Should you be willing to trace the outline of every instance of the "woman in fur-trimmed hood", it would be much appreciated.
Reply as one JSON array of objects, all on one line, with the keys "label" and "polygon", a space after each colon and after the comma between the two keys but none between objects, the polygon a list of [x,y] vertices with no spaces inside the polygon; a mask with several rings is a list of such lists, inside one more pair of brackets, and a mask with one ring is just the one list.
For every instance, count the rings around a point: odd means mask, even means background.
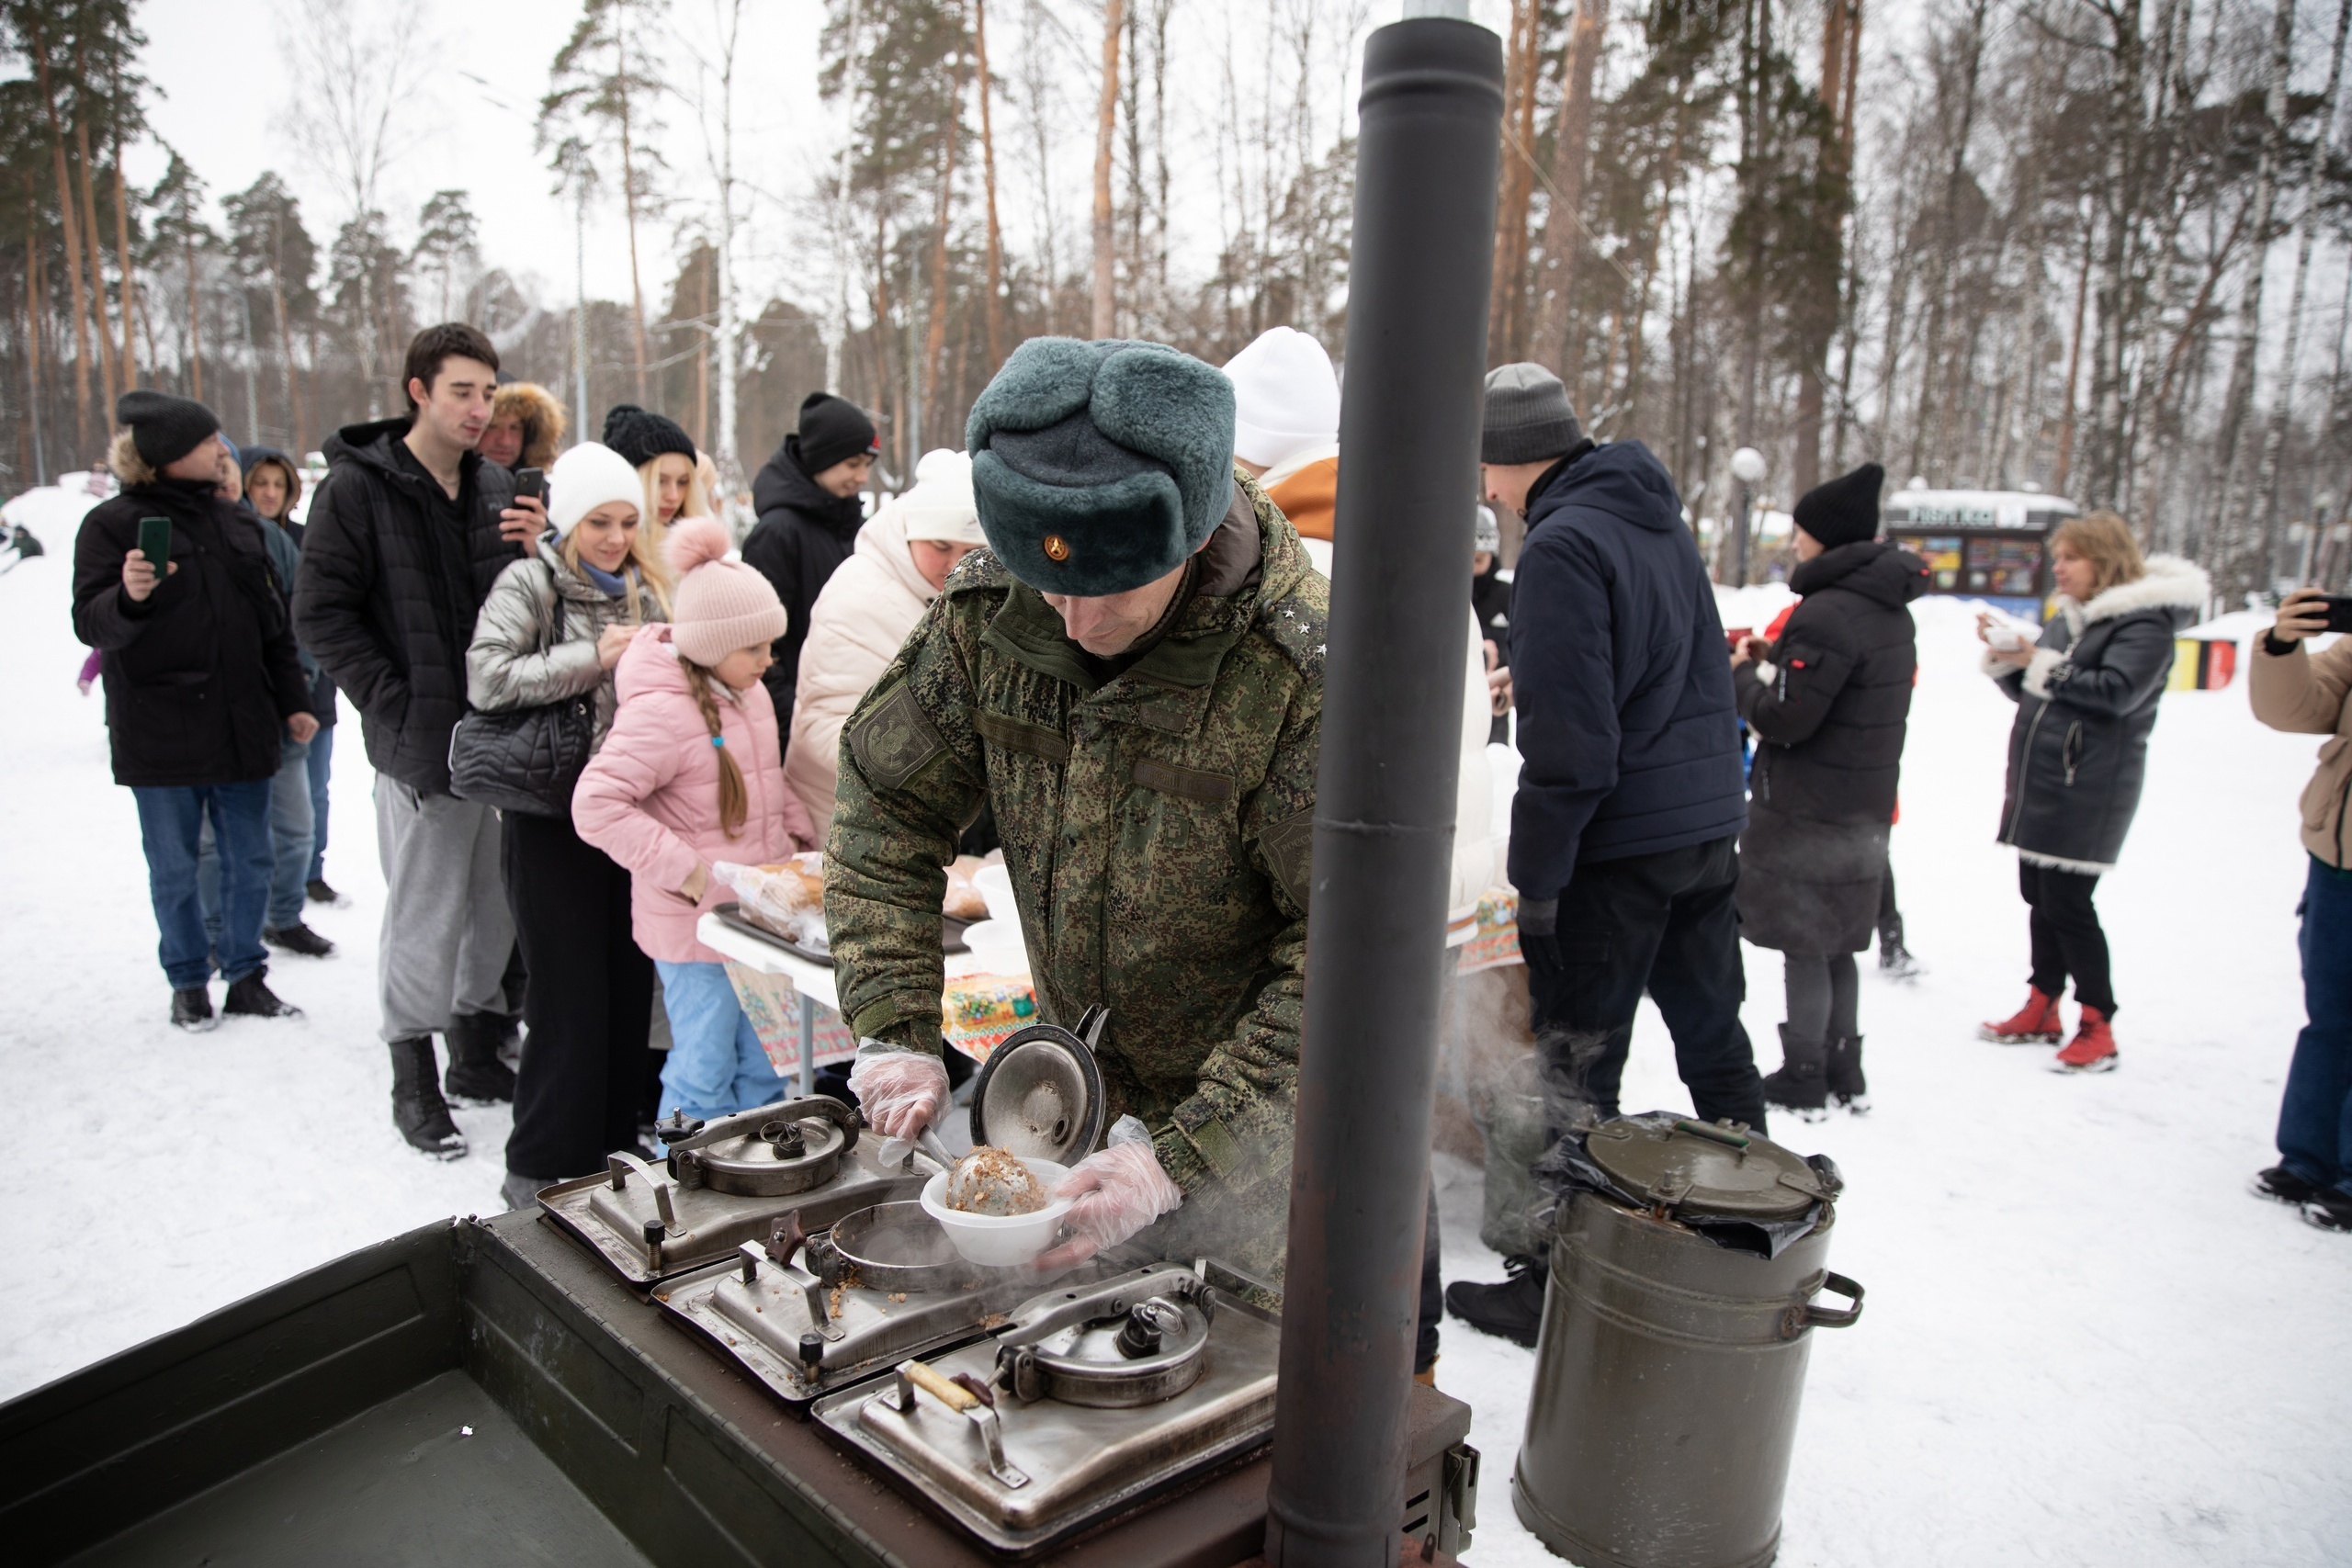
[{"label": "woman in fur-trimmed hood", "polygon": [[2068,521],[2052,536],[2051,547],[2058,607],[2033,649],[1993,647],[1990,617],[1980,617],[1980,635],[1989,637],[1984,668],[2019,706],[2009,743],[2007,790],[1997,839],[2019,853],[2021,888],[2032,912],[2033,991],[2021,1013],[1984,1032],[2006,1043],[2053,1043],[2062,1033],[2056,1001],[2071,974],[2083,1011],[2082,1028],[2056,1062],[2062,1069],[2104,1071],[2117,1057],[2108,1021],[2114,1010],[2106,941],[2090,899],[2098,878],[2114,866],[2136,809],[2144,779],[2147,742],[2174,663],[2176,637],[2202,615],[2211,589],[2204,570],[2174,556],[2142,558],[2128,525],[2113,513],[2100,512]]}]

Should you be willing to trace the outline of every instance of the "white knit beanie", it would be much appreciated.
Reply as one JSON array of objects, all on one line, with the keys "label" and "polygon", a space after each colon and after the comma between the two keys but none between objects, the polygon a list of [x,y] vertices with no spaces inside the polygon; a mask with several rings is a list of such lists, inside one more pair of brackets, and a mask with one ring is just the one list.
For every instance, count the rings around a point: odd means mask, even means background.
[{"label": "white knit beanie", "polygon": [[1341,393],[1328,353],[1315,338],[1284,325],[1270,329],[1235,355],[1224,367],[1237,392],[1235,457],[1271,468],[1301,450],[1338,441]]},{"label": "white knit beanie", "polygon": [[644,488],[634,468],[611,448],[594,442],[573,446],[558,457],[548,473],[548,506],[549,521],[559,539],[566,537],[586,514],[611,502],[626,502],[643,521]]},{"label": "white knit beanie", "polygon": [[942,448],[925,453],[916,465],[916,483],[893,502],[905,521],[906,534],[909,539],[982,545],[987,542],[979,525],[973,487],[971,459],[965,452]]}]

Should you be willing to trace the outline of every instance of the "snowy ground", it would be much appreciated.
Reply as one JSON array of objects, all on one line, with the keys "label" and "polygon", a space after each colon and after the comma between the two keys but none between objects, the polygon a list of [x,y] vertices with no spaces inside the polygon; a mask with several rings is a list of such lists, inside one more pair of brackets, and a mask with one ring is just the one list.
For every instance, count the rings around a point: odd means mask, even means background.
[{"label": "snowy ground", "polygon": [[[2267,1161],[2278,1086],[2301,1013],[2293,940],[2301,867],[2293,808],[2315,745],[2255,725],[2242,689],[2167,697],[2134,841],[2100,897],[2116,944],[2122,1070],[2084,1080],[2045,1072],[2048,1052],[1979,1044],[1972,1026],[2022,999],[2025,934],[2012,858],[1991,844],[2009,707],[1974,671],[1964,611],[1941,602],[1922,608],[1924,660],[1894,853],[1914,944],[1932,971],[1907,987],[1866,980],[1862,1007],[1876,1114],[1776,1130],[1799,1150],[1832,1153],[1849,1179],[1833,1264],[1870,1290],[1859,1326],[1816,1336],[1781,1561],[1790,1565],[2317,1563],[2352,1562],[2352,1450],[2343,1416],[2352,1387],[2352,1245],[2245,1194],[2245,1178]],[[38,1143],[0,1216],[0,1241],[22,1267],[0,1285],[0,1396],[11,1395],[381,1236],[447,1214],[495,1208],[504,1111],[458,1111],[477,1155],[447,1166],[409,1155],[389,1124],[387,1059],[374,1034],[373,966],[381,890],[356,725],[340,741],[330,876],[353,900],[313,919],[343,950],[329,962],[277,961],[272,984],[310,1013],[293,1024],[233,1020],[204,1037],[170,1032],[130,797],[109,784],[97,700],[76,695],[66,587],[70,530],[56,530],[51,554],[0,577],[1,931],[14,962],[0,1003],[0,1084]],[[1439,1382],[1474,1404],[1486,1463],[1473,1562],[1486,1568],[1554,1562],[1512,1517],[1508,1487],[1532,1357],[1449,1322]],[[1441,1160],[1449,1279],[1500,1277],[1476,1242],[1477,1173]],[[1645,1009],[1626,1084],[1629,1106],[1687,1109],[1661,1026]],[[1777,958],[1751,949],[1750,1033],[1769,1043],[1781,1014]],[[127,1276],[119,1260],[134,1246],[157,1275]]]}]

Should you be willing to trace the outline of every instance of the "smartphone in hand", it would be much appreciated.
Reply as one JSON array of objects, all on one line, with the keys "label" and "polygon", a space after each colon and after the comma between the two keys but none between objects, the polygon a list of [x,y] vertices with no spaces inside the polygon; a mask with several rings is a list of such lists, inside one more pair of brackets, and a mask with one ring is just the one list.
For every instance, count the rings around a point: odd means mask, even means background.
[{"label": "smartphone in hand", "polygon": [[2330,633],[2352,633],[2352,595],[2320,595],[2321,602],[2326,606],[2327,615],[2324,630]]},{"label": "smartphone in hand", "polygon": [[545,499],[545,474],[542,468],[536,467],[523,467],[514,471],[515,487],[514,493],[517,498]]},{"label": "smartphone in hand", "polygon": [[160,575],[166,571],[172,539],[172,521],[166,516],[149,516],[141,518],[139,527],[139,549]]}]

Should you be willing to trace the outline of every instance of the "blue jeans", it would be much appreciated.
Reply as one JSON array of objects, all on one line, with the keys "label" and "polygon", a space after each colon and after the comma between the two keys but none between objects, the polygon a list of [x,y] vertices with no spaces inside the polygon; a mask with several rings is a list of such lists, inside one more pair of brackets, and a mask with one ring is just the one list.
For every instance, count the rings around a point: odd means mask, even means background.
[{"label": "blue jeans", "polygon": [[774,1070],[720,964],[656,962],[673,1042],[662,1072],[661,1114],[680,1111],[705,1120],[770,1103],[791,1092],[791,1086]]},{"label": "blue jeans", "polygon": [[2352,1192],[2352,872],[2339,871],[2313,858],[2309,868],[2299,941],[2308,1022],[2299,1034],[2284,1089],[2277,1140],[2283,1167],[2307,1181]]},{"label": "blue jeans", "polygon": [[305,882],[323,880],[323,858],[328,844],[329,791],[335,726],[323,724],[309,745],[306,764],[312,818],[312,846]]},{"label": "blue jeans", "polygon": [[[302,921],[307,874],[312,857],[312,822],[306,745],[281,735],[281,768],[269,783],[272,863],[265,929],[278,930]],[[205,831],[199,847],[198,885],[207,931],[217,941],[220,924],[218,867],[212,833]]]},{"label": "blue jeans", "polygon": [[[133,788],[150,874],[151,897],[160,933],[159,959],[175,990],[204,987],[211,973],[215,950],[222,977],[232,983],[263,967],[266,956],[260,935],[266,915],[272,867],[270,823],[271,780],[258,780],[231,784]],[[218,941],[208,937],[198,883],[200,838],[208,820],[220,845],[220,900],[225,917]]]}]

